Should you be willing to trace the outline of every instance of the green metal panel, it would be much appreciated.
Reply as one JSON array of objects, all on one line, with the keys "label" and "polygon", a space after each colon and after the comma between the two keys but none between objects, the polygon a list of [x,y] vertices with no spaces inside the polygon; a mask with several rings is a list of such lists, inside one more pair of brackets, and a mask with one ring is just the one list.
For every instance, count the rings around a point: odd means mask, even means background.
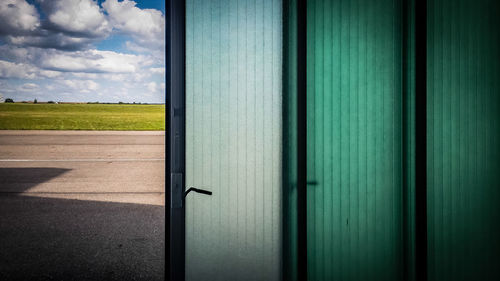
[{"label": "green metal panel", "polygon": [[[403,122],[412,122],[411,118],[403,118],[403,102],[413,99],[403,99],[403,94],[410,93],[404,87],[411,87],[411,83],[402,84],[410,73],[403,70],[403,46],[402,1],[396,0],[368,1],[313,0],[308,2],[308,63],[307,70],[308,110],[307,123],[308,161],[307,166],[308,184],[308,280],[403,280],[405,254],[413,248],[404,248],[403,242],[409,243],[408,238],[403,238],[405,223],[403,204],[404,189],[407,183],[403,177],[403,150],[411,151],[411,145],[403,146],[403,137],[411,138],[410,131],[404,132]],[[409,173],[407,181],[413,174]]]},{"label": "green metal panel", "polygon": [[456,280],[500,280],[500,143],[500,37],[499,27],[500,3],[495,0],[436,0],[428,2],[428,184],[429,280],[435,281]]},{"label": "green metal panel", "polygon": [[282,105],[282,2],[278,0],[188,0],[186,19],[186,185],[214,191],[212,197],[193,193],[188,196],[186,202],[186,281],[208,280],[281,280],[281,216]]}]

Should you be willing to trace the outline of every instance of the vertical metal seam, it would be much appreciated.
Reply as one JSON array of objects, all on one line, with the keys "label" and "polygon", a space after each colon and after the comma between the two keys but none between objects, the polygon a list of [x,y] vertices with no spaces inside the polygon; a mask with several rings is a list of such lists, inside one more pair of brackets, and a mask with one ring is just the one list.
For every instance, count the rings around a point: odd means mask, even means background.
[{"label": "vertical metal seam", "polygon": [[415,63],[415,86],[416,92],[415,99],[416,153],[415,161],[416,187],[415,193],[416,207],[416,250],[415,254],[416,262],[416,280],[421,281],[426,281],[428,277],[427,272],[428,268],[427,259],[427,168],[427,76],[427,0],[415,2],[415,44],[416,45],[415,54],[416,58]]},{"label": "vertical metal seam", "polygon": [[408,209],[411,205],[408,197],[410,193],[409,188],[410,186],[408,180],[408,170],[410,166],[408,161],[409,135],[411,132],[411,126],[408,122],[409,118],[408,102],[410,92],[408,88],[409,82],[409,73],[411,73],[409,66],[409,51],[408,51],[410,36],[408,29],[410,26],[408,3],[409,0],[402,0],[401,16],[402,40],[402,51],[401,56],[402,64],[402,83],[401,87],[402,91],[402,108],[401,112],[402,116],[402,170],[402,220],[402,239],[403,243],[402,252],[402,273],[403,279],[408,281],[412,280],[409,275],[409,258],[408,258],[411,239],[409,239],[409,228],[411,223],[411,219],[408,213]]},{"label": "vertical metal seam", "polygon": [[297,186],[298,234],[298,281],[307,281],[307,189],[307,171],[306,167],[307,155],[307,108],[306,104],[307,100],[307,76],[306,72],[307,68],[307,0],[297,0],[296,10],[297,14]]}]

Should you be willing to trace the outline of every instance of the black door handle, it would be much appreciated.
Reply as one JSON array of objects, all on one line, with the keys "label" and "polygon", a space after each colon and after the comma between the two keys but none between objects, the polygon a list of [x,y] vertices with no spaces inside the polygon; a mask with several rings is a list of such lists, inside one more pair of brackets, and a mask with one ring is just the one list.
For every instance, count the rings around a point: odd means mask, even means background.
[{"label": "black door handle", "polygon": [[184,199],[191,191],[207,195],[212,195],[212,192],[207,190],[200,189],[192,187],[191,187],[186,191],[185,191],[184,195]]}]

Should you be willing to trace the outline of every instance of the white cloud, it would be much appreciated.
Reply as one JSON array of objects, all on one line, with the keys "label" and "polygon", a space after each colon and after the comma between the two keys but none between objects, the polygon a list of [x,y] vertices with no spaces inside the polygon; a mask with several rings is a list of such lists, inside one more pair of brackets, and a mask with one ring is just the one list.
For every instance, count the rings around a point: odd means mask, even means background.
[{"label": "white cloud", "polygon": [[34,49],[29,47],[27,48],[14,46],[5,44],[6,45],[0,45],[0,60],[13,61],[20,63],[25,63],[29,64],[34,62],[38,56],[38,54],[35,54],[34,50],[31,49]]},{"label": "white cloud", "polygon": [[20,86],[19,90],[29,92],[31,92],[38,89],[40,87],[36,84],[32,83],[26,83]]},{"label": "white cloud", "polygon": [[37,0],[45,14],[46,18],[41,19],[35,6],[28,3],[24,0],[2,0],[0,4],[0,36],[3,37],[4,41],[12,45],[25,46],[31,46],[43,48],[52,48],[64,50],[76,50],[89,48],[92,43],[109,35],[112,29],[106,17],[97,3],[91,0]]},{"label": "white cloud", "polygon": [[1,68],[0,77],[33,78],[54,78],[59,77],[68,72],[76,78],[87,79],[95,79],[99,78],[106,79],[113,81],[126,81],[143,82],[153,74],[164,72],[164,68],[158,67],[149,68],[156,62],[151,56],[127,54],[109,51],[92,50],[68,52],[51,49],[43,49],[31,47],[26,48],[4,45],[0,47],[0,70]]},{"label": "white cloud", "polygon": [[38,0],[47,16],[49,22],[60,31],[63,31],[69,33],[76,33],[76,35],[92,37],[102,37],[108,35],[111,30],[111,26],[97,3],[91,0]]},{"label": "white cloud", "polygon": [[40,66],[46,69],[68,72],[106,73],[132,73],[137,71],[142,66],[152,64],[151,60],[144,56],[125,54],[109,51],[89,50],[88,51],[68,52],[60,52],[45,53],[40,60]]},{"label": "white cloud", "polygon": [[103,77],[106,79],[111,80],[109,81],[121,82],[125,81],[130,80],[130,75],[120,74],[105,74]]},{"label": "white cloud", "polygon": [[98,90],[101,86],[99,84],[92,80],[63,80],[62,83],[64,85],[72,90],[77,90],[84,93],[89,93],[89,92]]},{"label": "white cloud", "polygon": [[152,56],[157,64],[163,63],[165,58],[165,48],[163,40],[157,41],[145,41],[139,38],[140,44],[134,42],[128,41],[125,44],[126,49],[133,52],[141,54],[148,54]]},{"label": "white cloud", "polygon": [[146,48],[135,43],[130,41],[128,41],[125,43],[125,47],[129,50],[138,53],[146,53],[152,51],[148,48]]},{"label": "white cloud", "polygon": [[87,88],[90,90],[97,90],[99,88],[99,84],[98,84],[93,81],[89,80],[88,82],[87,80]]},{"label": "white cloud", "polygon": [[150,92],[156,92],[157,90],[157,84],[155,82],[151,82],[147,84],[147,87]]},{"label": "white cloud", "polygon": [[161,67],[157,68],[150,68],[150,71],[154,74],[160,74],[164,75],[165,73],[165,67]]},{"label": "white cloud", "polygon": [[130,36],[133,40],[125,43],[127,49],[136,53],[146,53],[151,55],[158,61],[163,61],[165,41],[165,17],[161,11],[153,9],[141,9],[136,6],[136,2],[129,0],[120,1],[114,0],[105,0],[101,8],[96,0],[36,0],[40,6],[44,16],[40,17],[36,7],[25,0],[0,0],[0,37],[10,45],[27,46],[42,48],[51,48],[69,51],[90,49],[93,43],[108,37],[114,29],[118,33]]},{"label": "white cloud", "polygon": [[56,71],[44,70],[40,70],[39,74],[44,77],[47,78],[55,78],[61,76],[61,72]]},{"label": "white cloud", "polygon": [[40,25],[39,15],[35,7],[23,0],[2,0],[0,3],[0,34],[23,34],[35,31]]},{"label": "white cloud", "polygon": [[82,37],[72,37],[62,33],[48,33],[44,36],[33,35],[23,36],[16,36],[8,35],[4,38],[9,44],[21,46],[29,46],[43,48],[51,48],[65,50],[77,50],[89,47],[91,43],[95,41],[95,39]]},{"label": "white cloud", "polygon": [[[134,1],[107,0],[100,6],[101,1],[91,0],[0,0],[0,90],[18,100],[30,100],[36,98],[48,100],[83,101],[119,101],[162,102],[165,85],[163,78],[165,72],[164,63],[164,29],[165,17],[161,11],[150,9],[139,9]],[[114,33],[122,36],[109,38],[113,42],[121,42],[129,53],[97,50],[94,43],[104,39]]]},{"label": "white cloud", "polygon": [[2,60],[0,60],[0,78],[15,78],[32,79],[36,78],[36,73],[38,70],[37,68],[30,65],[25,64],[21,63],[15,63]]},{"label": "white cloud", "polygon": [[95,73],[81,73],[77,72],[79,73],[72,73],[72,75],[79,78],[92,79],[97,79],[98,77],[99,76]]},{"label": "white cloud", "polygon": [[165,24],[165,18],[161,11],[153,9],[141,9],[136,6],[136,2],[127,0],[120,2],[116,0],[106,0],[102,5],[108,14],[111,22],[114,28],[120,31],[131,35],[142,44],[140,46],[129,43],[128,47],[139,50],[139,47],[150,46],[158,47],[164,45],[164,36],[165,32],[164,28]]}]

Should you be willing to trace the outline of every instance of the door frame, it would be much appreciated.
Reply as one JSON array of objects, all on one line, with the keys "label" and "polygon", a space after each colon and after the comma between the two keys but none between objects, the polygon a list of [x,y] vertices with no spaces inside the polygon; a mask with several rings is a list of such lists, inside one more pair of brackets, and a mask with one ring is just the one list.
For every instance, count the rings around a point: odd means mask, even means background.
[{"label": "door frame", "polygon": [[166,262],[165,279],[173,281],[183,281],[185,277],[185,210],[183,204],[185,180],[185,51],[186,25],[185,21],[186,13],[186,0],[166,0],[166,82],[167,86],[166,101],[167,112],[165,121],[167,125],[166,142],[166,180],[166,215]]}]

